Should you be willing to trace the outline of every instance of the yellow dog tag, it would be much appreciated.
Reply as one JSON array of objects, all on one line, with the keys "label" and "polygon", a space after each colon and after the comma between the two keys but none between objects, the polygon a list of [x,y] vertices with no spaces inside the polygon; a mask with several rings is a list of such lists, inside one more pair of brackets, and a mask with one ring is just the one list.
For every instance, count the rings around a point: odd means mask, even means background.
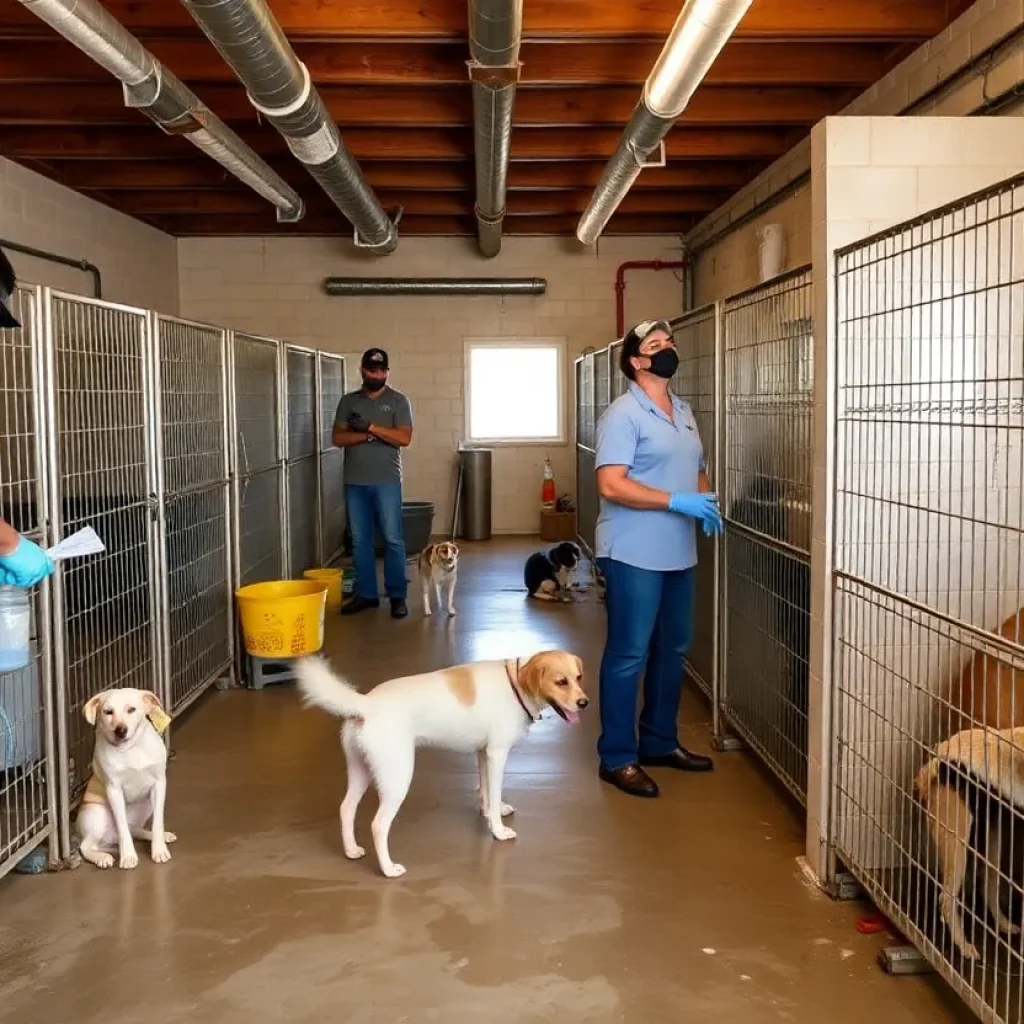
[{"label": "yellow dog tag", "polygon": [[171,722],[171,717],[166,712],[159,708],[154,708],[148,715],[149,719],[158,733],[162,735],[164,733]]}]

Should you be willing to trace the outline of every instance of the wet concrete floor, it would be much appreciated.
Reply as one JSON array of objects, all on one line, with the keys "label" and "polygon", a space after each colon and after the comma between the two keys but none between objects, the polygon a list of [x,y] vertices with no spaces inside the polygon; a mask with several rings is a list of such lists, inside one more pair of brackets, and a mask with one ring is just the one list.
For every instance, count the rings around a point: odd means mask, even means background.
[{"label": "wet concrete floor", "polygon": [[[8,1024],[132,1024],[294,1022],[500,1024],[655,1024],[662,1021],[783,1022],[928,1022],[973,1020],[937,978],[886,977],[874,963],[884,937],[859,935],[854,926],[862,906],[834,903],[806,883],[796,862],[804,847],[801,814],[746,754],[719,755],[713,776],[660,776],[661,800],[632,800],[598,782],[595,771],[596,708],[576,730],[546,719],[511,757],[504,798],[515,805],[516,842],[494,843],[475,810],[475,757],[422,751],[412,789],[392,832],[392,855],[409,869],[400,881],[382,879],[372,856],[355,863],[344,860],[336,823],[345,772],[334,719],[302,708],[290,683],[258,691],[211,692],[174,732],[168,822],[179,836],[170,865],[154,866],[143,843],[137,870],[101,872],[88,865],[70,873],[0,880],[0,1017]],[[567,647],[585,658],[591,695],[596,695],[604,611],[593,592],[573,606],[527,604],[519,585],[528,540],[465,548],[455,619],[423,617],[415,587],[410,618],[395,624],[384,610],[330,623],[328,653],[362,689],[389,677],[476,659],[519,655],[549,647]],[[682,712],[684,743],[708,750],[708,710],[700,697],[690,694]],[[358,828],[368,848],[372,795],[362,805]]]}]

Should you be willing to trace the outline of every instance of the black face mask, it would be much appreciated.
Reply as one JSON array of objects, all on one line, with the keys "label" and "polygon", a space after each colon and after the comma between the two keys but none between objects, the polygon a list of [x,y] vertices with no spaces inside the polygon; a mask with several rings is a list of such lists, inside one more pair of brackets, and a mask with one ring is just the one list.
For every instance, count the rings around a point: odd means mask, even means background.
[{"label": "black face mask", "polygon": [[665,379],[670,379],[675,373],[679,365],[679,355],[673,348],[664,348],[650,356],[650,366],[646,369],[655,376]]},{"label": "black face mask", "polygon": [[373,378],[364,376],[363,381],[364,390],[371,394],[375,394],[383,390],[386,385],[386,379]]}]

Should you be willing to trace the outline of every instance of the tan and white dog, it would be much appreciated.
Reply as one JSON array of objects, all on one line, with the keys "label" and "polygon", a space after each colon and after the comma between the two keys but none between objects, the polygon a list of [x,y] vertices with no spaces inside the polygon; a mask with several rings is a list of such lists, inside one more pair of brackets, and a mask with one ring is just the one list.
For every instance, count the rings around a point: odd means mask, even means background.
[{"label": "tan and white dog", "polygon": [[326,661],[317,658],[301,660],[297,666],[298,685],[307,705],[315,705],[345,719],[341,737],[348,768],[348,788],[340,809],[341,835],[346,856],[356,860],[366,853],[356,842],[354,825],[357,808],[372,779],[379,794],[379,807],[371,825],[380,870],[391,879],[403,875],[406,869],[390,859],[389,832],[412,781],[416,746],[438,747],[477,755],[480,780],[479,807],[495,840],[516,839],[516,833],[502,822],[514,809],[501,801],[506,758],[547,706],[570,724],[577,724],[580,711],[590,703],[582,687],[583,667],[580,658],[562,651],[546,651],[521,662],[517,660],[479,662],[387,681],[363,695],[334,673]]},{"label": "tan and white dog", "polygon": [[999,933],[1016,935],[1020,929],[1003,915],[1000,898],[1000,804],[1014,814],[1024,814],[1024,727],[1001,730],[980,728],[961,731],[937,746],[933,757],[919,772],[914,784],[919,801],[927,812],[929,829],[937,852],[940,889],[939,909],[955,944],[965,958],[977,959],[979,950],[967,939],[964,928],[962,897],[969,852],[975,853],[984,864],[984,901]]},{"label": "tan and white dog", "polygon": [[117,850],[119,868],[126,869],[137,867],[138,859],[133,840],[150,841],[152,859],[159,864],[170,860],[169,846],[177,837],[165,829],[167,747],[160,734],[169,719],[156,695],[150,691],[121,688],[98,693],[84,705],[83,714],[89,724],[95,726],[95,745],[92,763],[92,772],[77,819],[81,856],[101,869],[109,868],[115,863],[111,851]]},{"label": "tan and white dog", "polygon": [[436,544],[428,544],[421,553],[419,559],[419,573],[423,597],[424,615],[428,617],[432,614],[430,596],[431,590],[435,591],[438,610],[442,608],[442,591],[446,596],[446,613],[451,617],[455,617],[454,594],[457,581],[459,550],[457,544],[452,541],[444,541]]}]

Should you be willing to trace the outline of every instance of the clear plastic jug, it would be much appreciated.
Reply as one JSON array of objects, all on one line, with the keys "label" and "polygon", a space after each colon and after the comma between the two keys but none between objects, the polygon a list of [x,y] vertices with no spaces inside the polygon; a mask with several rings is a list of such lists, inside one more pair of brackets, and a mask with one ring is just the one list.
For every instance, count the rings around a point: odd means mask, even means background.
[{"label": "clear plastic jug", "polygon": [[0,585],[0,672],[7,672],[25,668],[31,660],[30,636],[31,630],[31,610],[28,591],[22,588]]}]

